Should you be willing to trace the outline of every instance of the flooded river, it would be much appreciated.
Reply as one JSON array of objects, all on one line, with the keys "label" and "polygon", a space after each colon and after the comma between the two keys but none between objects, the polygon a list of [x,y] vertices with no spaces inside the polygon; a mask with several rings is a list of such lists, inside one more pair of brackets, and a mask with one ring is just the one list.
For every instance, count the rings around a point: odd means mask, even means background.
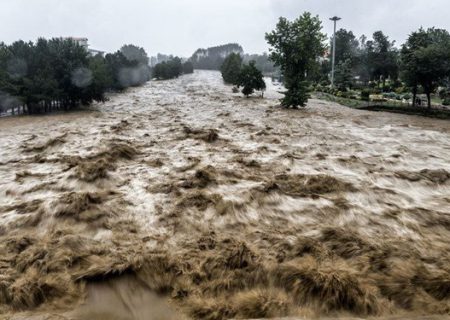
[{"label": "flooded river", "polygon": [[286,110],[278,106],[279,88],[269,85],[264,98],[245,99],[223,84],[219,72],[198,71],[175,80],[155,82],[112,96],[109,101],[84,111],[35,117],[13,117],[0,119],[0,312],[6,319],[210,319],[240,319],[296,316],[300,317],[449,315],[450,309],[450,122],[405,115],[354,110],[329,102],[310,100],[308,107],[301,110]]}]

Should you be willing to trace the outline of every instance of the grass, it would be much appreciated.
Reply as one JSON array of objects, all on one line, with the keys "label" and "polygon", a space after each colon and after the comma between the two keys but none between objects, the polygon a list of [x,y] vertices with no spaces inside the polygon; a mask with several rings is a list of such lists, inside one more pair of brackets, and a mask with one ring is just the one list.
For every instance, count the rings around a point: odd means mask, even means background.
[{"label": "grass", "polygon": [[346,98],[340,97],[335,96],[327,93],[319,92],[314,92],[312,97],[322,100],[333,102],[352,108],[359,108],[370,105],[369,104],[369,103],[364,101]]},{"label": "grass", "polygon": [[352,108],[373,111],[380,111],[413,115],[417,115],[426,117],[442,119],[450,119],[450,109],[434,108],[429,109],[426,107],[414,107],[399,101],[391,101],[379,103],[375,102],[371,102],[334,96],[330,94],[321,92],[314,92],[313,97],[320,100],[333,102]]}]

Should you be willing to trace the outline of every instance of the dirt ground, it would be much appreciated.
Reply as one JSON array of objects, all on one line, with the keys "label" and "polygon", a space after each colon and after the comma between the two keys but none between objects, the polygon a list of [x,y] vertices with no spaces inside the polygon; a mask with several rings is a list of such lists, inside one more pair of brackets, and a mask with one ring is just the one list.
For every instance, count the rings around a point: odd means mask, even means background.
[{"label": "dirt ground", "polygon": [[0,319],[205,319],[209,320],[290,317],[412,317],[450,314],[450,122],[403,115],[353,110],[328,102],[312,100],[304,111],[279,108],[277,88],[270,85],[264,98],[245,99],[223,84],[218,72],[200,71],[173,81],[154,82],[111,97],[109,102],[94,106],[93,110],[35,117],[0,118]]}]

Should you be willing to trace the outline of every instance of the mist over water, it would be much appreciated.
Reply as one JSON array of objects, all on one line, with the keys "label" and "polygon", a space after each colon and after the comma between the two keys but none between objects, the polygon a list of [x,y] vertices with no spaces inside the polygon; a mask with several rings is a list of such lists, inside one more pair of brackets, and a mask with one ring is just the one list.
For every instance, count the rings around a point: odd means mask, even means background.
[{"label": "mist over water", "polygon": [[79,68],[74,71],[71,78],[72,84],[78,87],[83,88],[89,86],[92,82],[92,72],[90,69],[86,68],[82,67],[84,68]]}]

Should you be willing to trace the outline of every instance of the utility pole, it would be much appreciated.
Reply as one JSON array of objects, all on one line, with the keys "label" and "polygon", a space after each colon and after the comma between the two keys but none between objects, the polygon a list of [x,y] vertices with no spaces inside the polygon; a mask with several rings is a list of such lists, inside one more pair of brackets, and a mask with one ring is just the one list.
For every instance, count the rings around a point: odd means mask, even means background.
[{"label": "utility pole", "polygon": [[337,21],[341,20],[341,18],[336,16],[333,17],[329,19],[332,21],[334,21],[334,27],[333,42],[332,61],[332,68],[331,83],[331,87],[334,88],[335,69],[335,63],[336,45],[336,29]]}]

